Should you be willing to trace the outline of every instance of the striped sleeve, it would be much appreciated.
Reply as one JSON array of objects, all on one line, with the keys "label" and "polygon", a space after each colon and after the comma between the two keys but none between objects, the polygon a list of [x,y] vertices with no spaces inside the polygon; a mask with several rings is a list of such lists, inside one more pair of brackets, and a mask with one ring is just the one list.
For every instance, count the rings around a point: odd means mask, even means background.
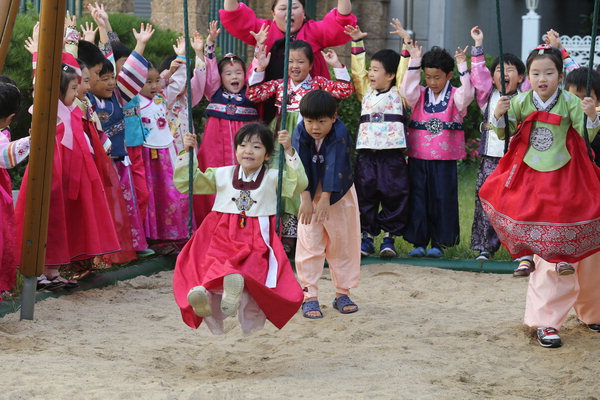
[{"label": "striped sleeve", "polygon": [[11,142],[4,145],[5,144],[0,145],[0,167],[6,169],[13,168],[22,161],[29,155],[30,147],[30,137],[26,137]]},{"label": "striped sleeve", "polygon": [[148,61],[135,51],[133,51],[124,64],[117,78],[117,84],[119,101],[123,107],[127,103],[140,92],[145,83],[148,71]]}]

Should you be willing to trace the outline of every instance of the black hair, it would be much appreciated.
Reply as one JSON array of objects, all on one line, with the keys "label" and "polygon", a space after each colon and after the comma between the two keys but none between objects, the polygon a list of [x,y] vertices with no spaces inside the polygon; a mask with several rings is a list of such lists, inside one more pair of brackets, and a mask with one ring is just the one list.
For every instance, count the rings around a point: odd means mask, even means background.
[{"label": "black hair", "polygon": [[[525,66],[521,59],[515,55],[511,53],[503,53],[503,60],[504,64],[510,65],[514,66],[517,70],[518,75],[525,75]],[[498,56],[492,63],[490,69],[491,73],[493,74],[500,62],[500,58]]]},{"label": "black hair", "polygon": [[101,70],[100,70],[98,75],[101,76],[108,73],[115,73],[115,68],[112,62],[109,60],[105,58],[104,58]]},{"label": "black hair", "polygon": [[532,63],[534,60],[542,58],[547,58],[551,60],[554,64],[559,74],[563,72],[563,65],[561,52],[557,48],[551,47],[549,48],[539,49],[535,49],[531,52],[527,58],[526,63],[527,71],[529,71]]},{"label": "black hair", "polygon": [[120,41],[110,42],[112,49],[113,53],[115,62],[122,58],[126,58],[130,56],[132,52],[132,51]]},{"label": "black hair", "polygon": [[447,74],[454,71],[454,59],[445,49],[435,46],[428,51],[423,55],[421,64],[423,69],[426,68],[433,68],[440,69]]},{"label": "black hair", "polygon": [[78,57],[89,67],[87,68],[92,68],[104,62],[105,58],[103,54],[97,46],[90,42],[83,40],[79,40],[78,45]]},{"label": "black hair", "polygon": [[381,63],[386,73],[391,74],[396,74],[400,60],[400,54],[393,50],[389,49],[383,49],[378,51],[371,57],[371,61],[375,60]]},{"label": "black hair", "polygon": [[272,131],[263,123],[256,122],[247,124],[241,127],[236,134],[234,140],[234,147],[237,149],[238,146],[246,140],[248,140],[255,136],[257,136],[265,147],[266,152],[266,156],[271,156],[275,150],[274,135]]},{"label": "black hair", "polygon": [[328,117],[332,118],[336,116],[337,108],[337,101],[331,94],[323,90],[313,90],[305,95],[300,102],[299,109],[301,114],[304,118],[317,119],[324,117]]},{"label": "black hair", "polygon": [[246,66],[244,61],[238,56],[234,54],[230,53],[227,53],[218,63],[218,68],[219,74],[221,74],[224,67],[229,64],[238,63],[242,66],[244,73],[246,72]]},{"label": "black hair", "polygon": [[304,53],[308,59],[311,64],[313,64],[314,60],[314,54],[311,46],[308,42],[301,40],[295,40],[290,43],[289,49],[290,51],[295,50],[303,50]]},{"label": "black hair", "polygon": [[66,64],[62,64],[61,68],[60,87],[60,95],[61,101],[66,94],[70,84],[73,80],[77,80],[78,76],[74,68]]},{"label": "black hair", "polygon": [[[581,67],[581,68],[574,70],[567,75],[565,81],[564,86],[567,91],[572,85],[577,90],[586,90],[587,86],[587,81],[588,67]],[[597,98],[600,98],[600,74],[597,70],[592,70],[591,81],[591,90],[593,90]]]},{"label": "black hair", "polygon": [[159,67],[159,72],[161,72],[170,68],[171,63],[177,58],[177,55],[173,54],[173,55],[168,56],[163,59]]},{"label": "black hair", "polygon": [[89,68],[88,67],[87,65],[82,59],[78,58],[76,60],[79,65],[79,66],[81,70]]},{"label": "black hair", "polygon": [[148,64],[148,68],[147,66],[148,71],[153,69],[158,71],[157,67],[155,63],[147,59],[146,60]]},{"label": "black hair", "polygon": [[16,114],[20,110],[21,100],[21,94],[15,82],[7,76],[1,75],[0,78],[0,118],[6,118],[12,114]]}]

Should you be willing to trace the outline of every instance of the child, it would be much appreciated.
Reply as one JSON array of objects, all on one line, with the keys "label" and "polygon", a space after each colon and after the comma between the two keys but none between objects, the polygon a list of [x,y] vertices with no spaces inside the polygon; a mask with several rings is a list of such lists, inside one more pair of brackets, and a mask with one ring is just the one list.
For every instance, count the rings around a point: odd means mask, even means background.
[{"label": "child", "polygon": [[336,293],[332,306],[343,314],[358,312],[358,307],[349,297],[350,289],[358,286],[360,274],[360,222],[357,198],[352,175],[352,155],[353,141],[343,123],[337,119],[337,104],[335,98],[324,90],[316,90],[307,94],[300,103],[300,109],[303,119],[297,128],[294,142],[308,176],[309,187],[301,194],[301,203],[299,212],[298,239],[295,260],[299,280],[304,290],[303,316],[310,319],[318,319],[323,317],[318,300],[318,282],[322,274],[325,260],[327,259]]},{"label": "child", "polygon": [[6,168],[12,168],[25,159],[29,155],[30,138],[26,137],[11,142],[8,128],[20,109],[21,99],[21,94],[14,81],[5,76],[0,76],[0,218],[1,222],[0,227],[0,302],[2,299],[3,293],[13,288],[16,281],[16,269],[18,264],[17,253],[17,247],[21,245],[15,238],[15,219],[12,192],[12,183]]},{"label": "child", "polygon": [[[81,110],[73,104],[77,95],[79,66],[71,54],[63,54],[63,63],[61,72],[56,139],[56,149],[54,153],[53,174],[51,193],[46,256],[44,273],[38,281],[38,287],[50,290],[61,287],[70,288],[79,286],[76,281],[68,281],[60,276],[59,267],[73,262],[119,251],[120,247],[98,171],[94,163],[91,145],[84,133]],[[24,218],[28,170],[26,170],[16,208],[17,222],[17,237],[22,238]]]},{"label": "child", "polygon": [[[273,133],[264,125],[258,123],[246,124],[236,133],[235,144],[238,165],[207,169],[204,173],[195,167],[194,193],[217,193],[213,209],[179,255],[176,264],[173,283],[175,298],[180,308],[184,322],[192,328],[197,328],[204,319],[213,334],[223,334],[223,319],[232,315],[238,310],[238,317],[244,334],[262,328],[266,317],[280,330],[299,308],[303,296],[284,251],[275,229],[275,220],[278,177],[278,170],[267,165],[274,151]],[[286,166],[283,175],[282,196],[290,197],[298,194],[307,186],[307,179],[299,159],[290,143],[290,135],[282,130],[279,134],[279,143],[285,147]],[[175,174],[175,185],[182,193],[188,190],[188,172],[189,152],[178,156]],[[196,146],[195,135],[186,134],[184,141],[187,147]]]},{"label": "child", "polygon": [[167,107],[165,98],[159,93],[161,79],[158,71],[153,63],[148,62],[148,71],[146,82],[140,92],[139,97],[140,115],[144,128],[148,133],[143,144],[142,155],[146,181],[150,196],[145,223],[146,238],[157,240],[177,240],[187,238],[188,231],[187,226],[188,210],[185,196],[181,195],[173,185],[173,169],[176,153],[171,132],[166,119]]},{"label": "child", "polygon": [[[314,58],[310,44],[301,40],[297,40],[290,43],[288,94],[286,128],[289,132],[293,132],[300,119],[299,104],[304,95],[314,90],[321,89],[326,90],[339,100],[351,96],[354,90],[347,70],[339,61],[336,53],[332,50],[324,54],[326,61],[334,70],[334,74],[338,80],[332,81],[321,76],[311,77],[310,72],[313,64]],[[263,81],[265,68],[269,63],[271,56],[265,53],[265,46],[261,46],[256,53],[257,61],[257,67],[251,74],[249,81],[250,87],[247,92],[248,98],[254,103],[262,102],[272,97],[276,98],[275,104],[278,110],[278,116],[280,116],[283,99],[283,79],[258,83]],[[296,236],[297,216],[299,199],[286,200],[283,204],[284,215],[282,219],[284,226],[282,232],[284,239],[284,245],[289,254],[293,252],[294,240]],[[273,122],[273,128],[277,128],[280,122],[278,117]],[[277,155],[273,162],[278,163]]]},{"label": "child", "polygon": [[[511,100],[506,96],[498,100],[491,122],[500,138],[504,138],[505,128],[503,115],[508,111],[509,129],[512,133],[519,123],[519,129],[512,137],[508,152],[479,191],[482,205],[503,244],[514,258],[535,253],[548,261],[556,263],[555,270],[560,275],[573,273],[574,269],[569,263],[578,261],[596,252],[600,247],[600,237],[596,234],[600,226],[600,200],[587,194],[600,192],[600,169],[589,160],[584,141],[579,137],[583,131],[583,113],[588,117],[587,127],[592,141],[600,126],[596,113],[594,99],[587,97],[581,102],[575,95],[559,89],[563,66],[560,51],[548,45],[541,45],[528,56],[527,68],[532,90],[518,95]],[[535,194],[535,201],[523,191]]]},{"label": "child", "polygon": [[[206,109],[207,120],[198,154],[199,168],[203,171],[209,168],[223,167],[236,164],[234,140],[235,134],[242,126],[258,120],[258,113],[254,105],[247,97],[246,78],[245,74],[246,68],[241,58],[232,54],[228,54],[217,63],[215,57],[215,43],[220,31],[217,24],[214,20],[209,27],[209,33],[206,43],[206,84],[204,93],[210,102]],[[194,212],[196,221],[199,225],[210,211],[215,200],[215,195],[194,196]]]},{"label": "child", "polygon": [[[465,158],[463,120],[467,112],[467,108],[475,96],[470,82],[466,59],[466,47],[455,52],[462,87],[454,88],[450,83],[453,73],[454,61],[447,51],[435,46],[421,58],[422,49],[412,42],[409,46],[410,58],[408,70],[400,89],[412,111],[409,127],[408,144],[410,194],[409,209],[411,218],[404,238],[415,246],[408,256],[417,257],[427,256],[438,258],[443,256],[443,248],[459,244],[459,234],[457,172],[457,160]],[[420,86],[420,68],[423,70],[427,87]],[[431,248],[426,252],[425,248],[431,240]]]},{"label": "child", "polygon": [[[500,159],[504,154],[504,141],[499,139],[489,123],[490,117],[501,95],[502,88],[499,58],[495,58],[489,71],[486,67],[483,46],[483,32],[478,26],[471,28],[471,36],[476,43],[471,50],[471,83],[475,89],[477,103],[483,114],[483,121],[480,127],[481,137],[479,153],[481,159],[478,171],[475,192],[475,207],[471,237],[471,249],[478,252],[476,259],[482,261],[490,259],[500,246],[500,240],[484,212],[478,194],[481,186],[496,167]],[[522,61],[513,54],[507,53],[503,55],[505,88],[506,95],[512,98],[519,93],[519,85],[523,82],[525,67]],[[526,276],[529,272],[529,260],[522,260],[522,265],[513,271],[514,276]]]},{"label": "child", "polygon": [[[395,237],[403,234],[408,222],[408,168],[405,158],[406,141],[405,128],[406,118],[403,103],[399,90],[408,62],[408,57],[401,58],[397,52],[387,49],[378,51],[372,56],[369,71],[365,70],[365,51],[362,40],[367,34],[360,31],[358,27],[347,26],[346,31],[352,38],[352,74],[358,99],[362,101],[361,115],[356,147],[357,153],[355,169],[356,189],[359,203],[362,235],[361,253],[364,257],[374,253],[373,237],[384,231],[384,237],[380,249],[379,257],[396,257],[397,253],[394,245]],[[406,42],[410,42],[410,37],[403,28],[399,20],[394,19],[392,24],[396,29],[395,33],[402,37]]]}]

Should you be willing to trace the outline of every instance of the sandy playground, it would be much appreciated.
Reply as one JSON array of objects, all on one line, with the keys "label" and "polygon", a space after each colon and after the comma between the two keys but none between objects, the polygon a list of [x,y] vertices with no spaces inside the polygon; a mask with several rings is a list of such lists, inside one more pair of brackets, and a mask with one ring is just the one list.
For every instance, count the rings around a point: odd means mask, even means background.
[{"label": "sandy playground", "polygon": [[323,278],[321,300],[326,318],[316,321],[305,320],[299,312],[281,332],[268,323],[266,329],[244,337],[233,321],[226,336],[212,336],[204,325],[195,331],[183,324],[171,292],[172,271],[122,282],[106,288],[82,291],[36,303],[35,321],[19,321],[19,312],[0,318],[0,355],[2,362],[0,399],[389,399],[600,399],[600,336],[588,330],[572,315],[561,332],[564,346],[556,350],[538,347],[521,326],[527,280],[504,275],[483,274],[390,264],[364,265],[361,287],[352,292],[361,309],[357,314],[341,315],[330,306],[333,293],[328,276]]}]

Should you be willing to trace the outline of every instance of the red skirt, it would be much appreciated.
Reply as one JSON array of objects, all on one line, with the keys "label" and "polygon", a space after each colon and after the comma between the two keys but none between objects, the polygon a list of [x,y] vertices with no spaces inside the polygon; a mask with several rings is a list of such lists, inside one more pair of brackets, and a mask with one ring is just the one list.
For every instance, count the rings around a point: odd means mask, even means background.
[{"label": "red skirt", "polygon": [[600,250],[600,176],[600,168],[589,159],[585,142],[571,126],[567,134],[566,146],[571,158],[569,162],[558,170],[547,172],[536,171],[523,162],[523,158],[528,148],[533,121],[542,121],[558,125],[561,117],[555,114],[539,111],[531,114],[523,123],[511,141],[508,152],[500,161],[498,166],[480,189],[479,195],[482,205],[501,241],[514,258],[535,254],[551,262],[565,261],[576,262]]},{"label": "red skirt", "polygon": [[15,239],[15,223],[11,180],[8,173],[5,169],[0,169],[0,264],[0,292],[14,288],[16,277],[16,270],[17,264],[16,251],[17,242]]},{"label": "red skirt", "polygon": [[246,227],[240,228],[238,215],[216,212],[209,214],[178,256],[175,268],[173,284],[175,299],[181,310],[183,321],[192,328],[197,328],[203,320],[196,315],[187,300],[187,294],[192,287],[203,285],[209,292],[222,289],[223,276],[237,272],[245,278],[245,288],[264,313],[267,319],[280,329],[292,318],[299,308],[303,300],[303,292],[295,277],[280,240],[275,231],[275,216],[270,217],[270,245],[273,249],[278,262],[277,281],[276,287],[272,288],[265,286],[268,269],[269,250],[262,238],[258,218],[248,216]]}]

